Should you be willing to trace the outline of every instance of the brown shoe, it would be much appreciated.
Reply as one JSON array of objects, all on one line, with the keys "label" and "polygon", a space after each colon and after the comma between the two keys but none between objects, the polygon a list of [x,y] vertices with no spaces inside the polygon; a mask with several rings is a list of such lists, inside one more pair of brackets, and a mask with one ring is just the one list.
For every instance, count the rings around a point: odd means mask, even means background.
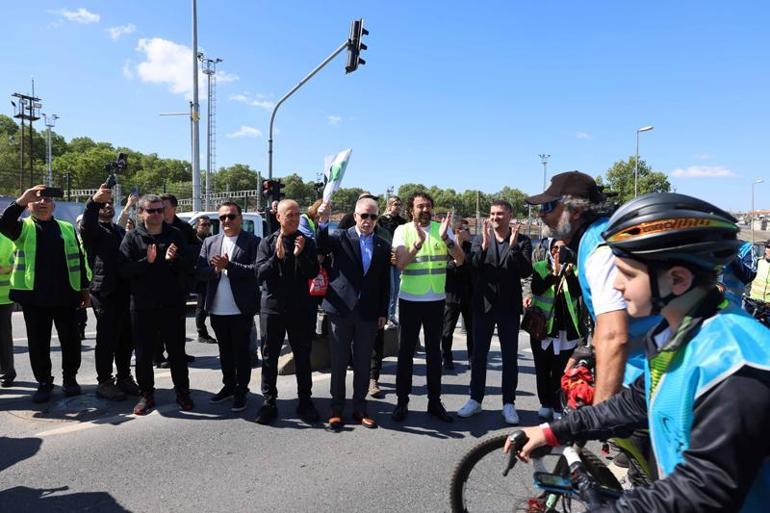
[{"label": "brown shoe", "polygon": [[328,420],[329,428],[333,431],[338,431],[342,429],[343,425],[343,420],[341,416],[336,414],[332,414]]},{"label": "brown shoe", "polygon": [[378,398],[384,398],[384,394],[379,386],[378,380],[371,378],[369,387],[368,392],[371,397]]},{"label": "brown shoe", "polygon": [[367,415],[366,413],[358,412],[353,412],[352,416],[355,421],[365,427],[371,429],[377,428],[377,424],[375,420]]},{"label": "brown shoe", "polygon": [[147,395],[141,397],[138,403],[134,406],[133,413],[136,415],[147,415],[155,407],[155,403],[153,395]]}]

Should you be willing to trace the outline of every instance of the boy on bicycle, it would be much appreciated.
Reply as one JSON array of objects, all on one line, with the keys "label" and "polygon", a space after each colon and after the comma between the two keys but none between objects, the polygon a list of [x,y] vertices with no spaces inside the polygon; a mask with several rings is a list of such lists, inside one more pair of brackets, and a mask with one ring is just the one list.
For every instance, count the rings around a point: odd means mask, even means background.
[{"label": "boy on bicycle", "polygon": [[635,318],[660,313],[664,319],[645,336],[647,358],[645,372],[628,388],[599,405],[582,408],[558,421],[524,430],[530,440],[518,455],[524,462],[536,447],[628,435],[635,429],[649,427],[659,480],[649,487],[636,488],[600,511],[625,512],[767,512],[770,500],[770,331],[735,305],[729,303],[715,285],[722,266],[734,259],[739,245],[734,217],[706,202],[681,194],[661,193],[642,196],[625,204],[611,217],[603,237],[615,256],[619,272],[613,286],[624,295],[629,315]]}]

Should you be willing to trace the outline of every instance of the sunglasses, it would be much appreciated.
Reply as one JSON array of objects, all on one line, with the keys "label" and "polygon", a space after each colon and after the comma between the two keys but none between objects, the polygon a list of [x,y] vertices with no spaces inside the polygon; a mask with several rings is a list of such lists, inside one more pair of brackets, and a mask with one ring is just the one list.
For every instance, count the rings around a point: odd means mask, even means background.
[{"label": "sunglasses", "polygon": [[375,221],[379,218],[378,214],[356,213],[361,219],[365,220],[369,219],[373,221]]},{"label": "sunglasses", "polygon": [[230,214],[219,215],[219,220],[223,222],[226,220],[231,220],[229,221],[235,220],[238,216],[237,214],[230,213]]},{"label": "sunglasses", "polygon": [[540,213],[542,214],[546,214],[551,212],[555,209],[559,202],[558,200],[556,200],[546,203],[540,205]]},{"label": "sunglasses", "polygon": [[149,208],[143,209],[145,213],[152,214],[162,214],[164,211],[164,207],[159,207],[161,208]]}]

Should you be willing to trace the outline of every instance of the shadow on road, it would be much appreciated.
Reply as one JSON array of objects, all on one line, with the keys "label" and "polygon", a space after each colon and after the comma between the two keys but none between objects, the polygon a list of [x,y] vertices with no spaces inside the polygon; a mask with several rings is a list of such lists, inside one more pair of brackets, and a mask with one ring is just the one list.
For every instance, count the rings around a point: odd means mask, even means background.
[{"label": "shadow on road", "polygon": [[63,494],[58,493],[70,489],[66,486],[56,488],[38,489],[21,486],[17,486],[0,492],[0,511],[5,511],[17,513],[88,512],[96,511],[103,513],[130,513],[130,511],[120,505],[108,492],[87,492]]},{"label": "shadow on road", "polygon": [[[36,454],[42,444],[41,438],[20,438],[0,437],[0,472],[19,462],[29,458]],[[8,510],[0,508],[0,511],[12,511]]]}]

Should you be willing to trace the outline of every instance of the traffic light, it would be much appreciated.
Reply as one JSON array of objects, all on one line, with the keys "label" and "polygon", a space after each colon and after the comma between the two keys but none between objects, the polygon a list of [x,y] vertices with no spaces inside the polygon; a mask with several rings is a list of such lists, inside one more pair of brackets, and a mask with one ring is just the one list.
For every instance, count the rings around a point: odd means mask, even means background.
[{"label": "traffic light", "polygon": [[280,201],[285,194],[281,192],[283,185],[280,180],[264,180],[262,183],[262,189],[261,193],[263,197],[268,201]]},{"label": "traffic light", "polygon": [[352,21],[350,35],[348,42],[348,55],[346,67],[345,66],[346,73],[350,73],[356,70],[359,65],[365,65],[365,60],[360,57],[361,51],[366,50],[367,46],[362,41],[363,36],[367,35],[370,33],[364,28],[363,19],[361,19]]}]

